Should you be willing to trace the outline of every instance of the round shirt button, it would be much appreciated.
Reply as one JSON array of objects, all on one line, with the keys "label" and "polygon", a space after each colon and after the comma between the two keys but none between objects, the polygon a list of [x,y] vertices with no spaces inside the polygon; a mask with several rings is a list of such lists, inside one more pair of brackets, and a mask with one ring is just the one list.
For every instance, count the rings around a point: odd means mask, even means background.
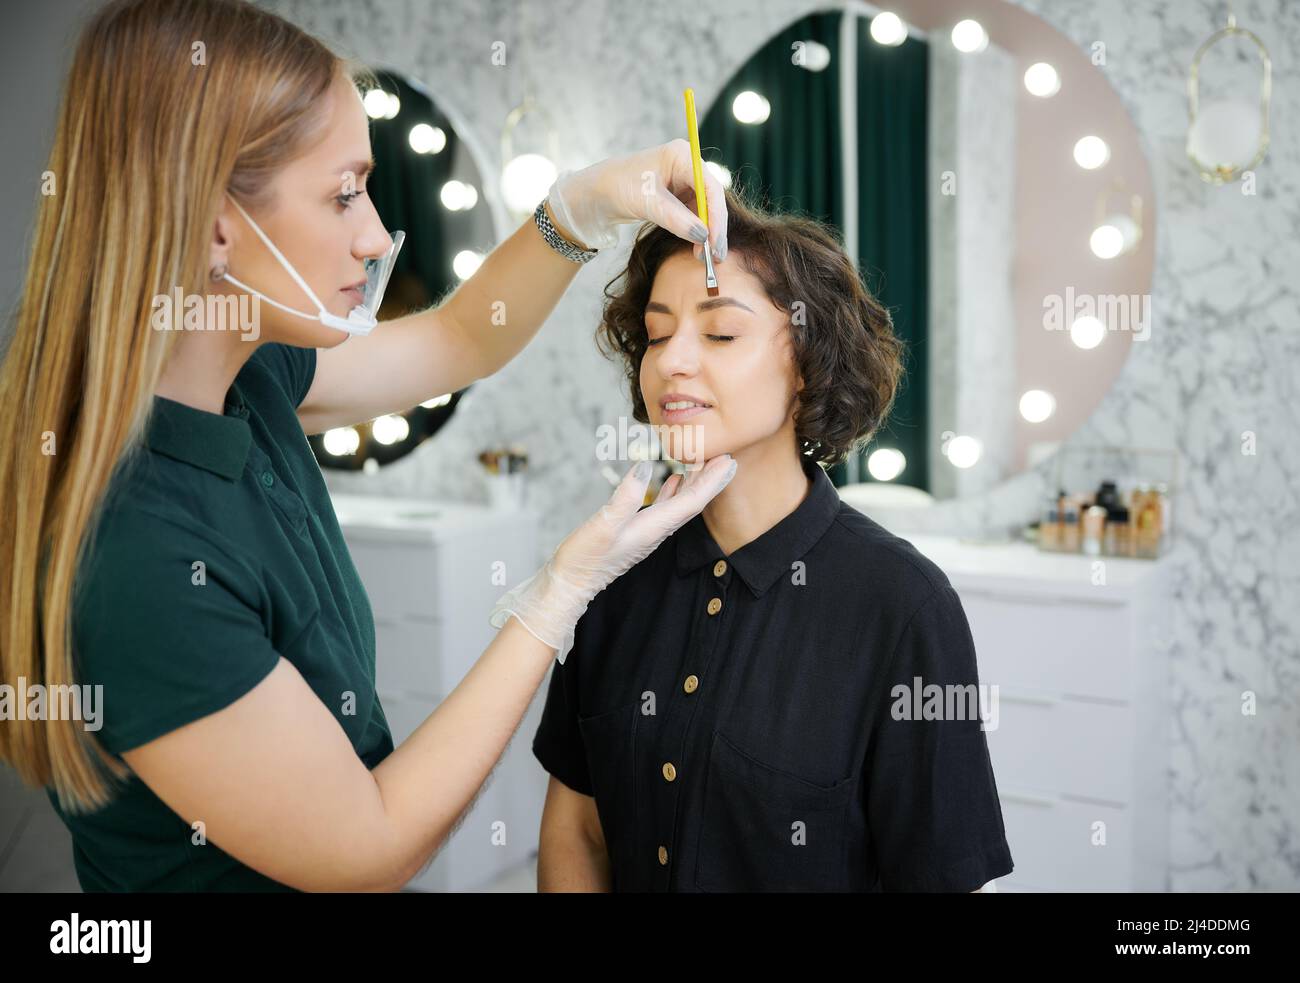
[{"label": "round shirt button", "polygon": [[689,694],[694,692],[698,688],[699,682],[697,675],[691,674],[685,680],[683,686],[685,692]]},{"label": "round shirt button", "polygon": [[722,606],[722,602],[720,598],[714,597],[708,602],[707,609],[709,615],[716,615]]},{"label": "round shirt button", "polygon": [[720,577],[724,575],[727,569],[727,563],[723,560],[718,560],[713,569],[714,574],[716,577]]},{"label": "round shirt button", "polygon": [[676,776],[676,771],[674,765],[670,762],[665,762],[662,768],[663,775],[666,780],[670,782],[674,781]]},{"label": "round shirt button", "polygon": [[272,487],[274,483],[274,475],[268,470],[261,473],[261,481],[265,487]]},{"label": "round shirt button", "polygon": [[661,845],[658,849],[658,859],[661,866],[666,866],[668,861],[668,852],[666,847]]}]

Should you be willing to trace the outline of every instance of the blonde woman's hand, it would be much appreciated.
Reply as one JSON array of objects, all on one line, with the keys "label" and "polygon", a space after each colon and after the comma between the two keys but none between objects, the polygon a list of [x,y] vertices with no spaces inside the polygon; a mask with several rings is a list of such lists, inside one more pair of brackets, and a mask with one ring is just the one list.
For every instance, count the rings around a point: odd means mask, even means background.
[{"label": "blonde woman's hand", "polygon": [[594,596],[651,553],[670,535],[695,516],[732,480],[738,465],[728,454],[711,459],[705,466],[666,479],[652,506],[641,508],[652,468],[648,461],[629,469],[608,502],[566,538],[539,571],[504,595],[494,607],[490,619],[493,627],[501,628],[512,614],[537,638],[556,650],[562,664],[573,644],[574,628]]},{"label": "blonde woman's hand", "polygon": [[[692,159],[689,142],[680,138],[629,155],[606,159],[581,170],[561,172],[549,191],[549,205],[560,233],[591,249],[609,248],[618,243],[617,225],[650,221],[695,244],[696,258],[701,258],[704,226],[696,215]],[[726,259],[727,201],[720,181],[705,167],[704,172],[708,217],[708,237],[716,260]]]}]

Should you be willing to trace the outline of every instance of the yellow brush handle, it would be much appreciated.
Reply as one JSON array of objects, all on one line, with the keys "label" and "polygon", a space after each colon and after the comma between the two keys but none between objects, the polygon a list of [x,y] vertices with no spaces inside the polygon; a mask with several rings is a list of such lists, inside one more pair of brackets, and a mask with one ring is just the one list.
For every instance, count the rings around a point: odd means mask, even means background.
[{"label": "yellow brush handle", "polygon": [[708,224],[703,162],[701,155],[693,88],[686,88],[684,93],[689,139],[692,156],[693,174],[697,205],[697,214],[707,228]]}]

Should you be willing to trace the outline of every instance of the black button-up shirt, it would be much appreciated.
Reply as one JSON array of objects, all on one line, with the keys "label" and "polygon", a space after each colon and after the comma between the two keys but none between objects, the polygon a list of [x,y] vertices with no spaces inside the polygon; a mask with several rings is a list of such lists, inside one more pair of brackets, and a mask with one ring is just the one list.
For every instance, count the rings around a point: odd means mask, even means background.
[{"label": "black button-up shirt", "polygon": [[1013,868],[977,701],[943,699],[943,718],[935,720],[932,684],[973,696],[978,682],[974,645],[958,596],[941,570],[909,544],[843,502],[820,465],[804,459],[811,488],[797,509],[759,537],[726,557],[698,515],[596,597],[577,626],[574,645],[564,664],[555,664],[533,752],[548,772],[579,793],[594,796],[610,857],[614,891],[972,891]]}]

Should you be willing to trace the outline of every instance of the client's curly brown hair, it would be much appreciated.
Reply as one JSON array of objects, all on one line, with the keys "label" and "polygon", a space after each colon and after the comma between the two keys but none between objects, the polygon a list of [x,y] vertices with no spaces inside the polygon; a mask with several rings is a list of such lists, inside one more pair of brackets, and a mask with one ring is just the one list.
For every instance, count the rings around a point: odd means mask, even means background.
[{"label": "client's curly brown hair", "polygon": [[[795,367],[803,381],[795,414],[795,434],[801,451],[826,466],[840,462],[848,452],[865,444],[887,418],[902,374],[903,343],[894,333],[891,315],[865,287],[857,270],[827,226],[800,214],[768,212],[742,192],[726,191],[728,262],[737,259],[762,282],[772,303],[791,314],[790,325]],[[622,358],[636,421],[650,423],[639,385],[640,364],[647,348],[645,310],[658,269],[668,258],[692,245],[651,222],[639,230],[625,270],[606,284],[603,317],[595,335],[598,347],[608,358]]]}]

